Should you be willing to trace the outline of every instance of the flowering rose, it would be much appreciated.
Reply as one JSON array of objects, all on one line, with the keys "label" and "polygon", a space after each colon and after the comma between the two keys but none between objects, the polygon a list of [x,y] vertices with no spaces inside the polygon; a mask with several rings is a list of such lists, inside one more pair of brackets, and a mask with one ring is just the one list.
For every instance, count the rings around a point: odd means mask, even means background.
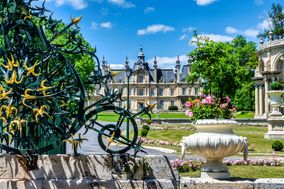
[{"label": "flowering rose", "polygon": [[185,107],[188,108],[185,113],[189,117],[194,120],[199,119],[205,119],[224,118],[231,118],[234,111],[236,111],[236,108],[231,105],[231,100],[228,96],[222,99],[223,98],[216,98],[215,96],[202,94],[200,98],[193,99],[189,99],[185,104]]},{"label": "flowering rose", "polygon": [[188,100],[185,104],[185,106],[189,108],[190,106],[191,108],[192,103],[189,101]]},{"label": "flowering rose", "polygon": [[189,111],[191,110],[186,110],[186,115],[190,117],[194,116],[193,115],[193,112]]},{"label": "flowering rose", "polygon": [[231,102],[231,100],[227,95],[226,97],[226,102],[229,103]]}]

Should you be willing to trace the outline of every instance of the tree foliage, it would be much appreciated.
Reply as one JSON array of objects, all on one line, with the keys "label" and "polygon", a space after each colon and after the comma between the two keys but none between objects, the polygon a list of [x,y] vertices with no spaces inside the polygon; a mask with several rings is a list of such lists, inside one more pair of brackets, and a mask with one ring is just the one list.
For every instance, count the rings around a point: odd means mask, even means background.
[{"label": "tree foliage", "polygon": [[[73,64],[80,77],[83,81],[86,81],[88,77],[93,72],[95,65],[95,61],[92,56],[91,56],[87,54],[81,54],[71,55],[68,53],[63,53],[71,62],[69,63]],[[54,32],[55,31],[59,31],[64,28],[67,25],[60,20],[57,20],[58,24],[54,29],[55,30],[51,31],[47,29],[46,28],[45,33],[48,38],[52,37]],[[70,36],[67,35],[70,34],[66,32],[57,37],[53,42],[53,44],[57,44],[58,45],[62,44],[66,44]],[[77,37],[82,39],[82,42],[86,48],[90,51],[94,51],[94,50],[91,46],[83,37],[81,33],[76,34],[78,35]],[[4,46],[4,34],[0,32],[0,46]],[[38,25],[40,24],[40,20],[38,18],[34,17],[31,19]],[[66,47],[71,49],[74,48],[75,44],[70,44]],[[89,89],[89,87],[86,88]],[[73,30],[75,29],[70,29]]]},{"label": "tree foliage", "polygon": [[253,82],[251,78],[255,75],[253,71],[257,65],[256,45],[252,42],[248,42],[243,36],[238,36],[231,42],[215,42],[208,39],[208,38],[199,36],[195,33],[197,48],[188,54],[192,61],[192,65],[191,72],[188,78],[188,82],[193,82],[199,79],[203,82],[204,93],[208,94],[212,94],[219,98],[224,99],[225,96],[230,96],[237,107],[237,108],[246,109],[249,107],[253,108],[253,94],[248,96],[249,100],[245,100],[240,93],[246,91],[253,90]]},{"label": "tree foliage", "polygon": [[270,31],[273,39],[283,39],[284,37],[284,14],[283,7],[279,4],[272,4],[271,10],[269,11],[268,15],[269,27],[270,27],[269,29],[265,29],[264,32],[259,34],[258,37],[261,38],[265,39],[269,39]]}]

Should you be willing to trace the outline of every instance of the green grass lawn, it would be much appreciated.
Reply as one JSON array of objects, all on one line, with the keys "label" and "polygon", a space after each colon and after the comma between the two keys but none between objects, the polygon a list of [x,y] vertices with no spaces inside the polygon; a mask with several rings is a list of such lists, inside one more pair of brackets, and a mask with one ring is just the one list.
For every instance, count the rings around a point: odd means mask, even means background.
[{"label": "green grass lawn", "polygon": [[184,112],[161,112],[159,113],[151,114],[152,118],[188,118],[188,116],[186,116]]},{"label": "green grass lawn", "polygon": [[[152,118],[189,118],[184,114],[186,113],[180,112],[160,112],[162,113],[151,114]],[[116,122],[118,120],[119,116],[113,112],[100,112],[98,116],[98,120],[102,121],[111,122]],[[143,115],[142,118],[148,118],[148,116],[147,115]]]},{"label": "green grass lawn", "polygon": [[[249,153],[272,153],[273,151],[271,147],[272,143],[272,140],[268,140],[264,139],[264,135],[267,131],[267,127],[256,127],[250,126],[252,127],[244,126],[234,127],[234,133],[238,135],[247,137],[250,145],[254,143],[254,151],[250,151]],[[184,130],[173,130],[170,129],[166,130],[150,130],[147,138],[155,140],[163,140],[175,142],[180,142],[180,141],[183,136],[187,136],[193,133],[195,131],[188,130],[182,129]],[[180,151],[180,147],[164,146],[173,149]],[[276,152],[279,154],[283,154],[284,156],[284,152]],[[280,141],[284,144],[284,140]]]},{"label": "green grass lawn", "polygon": [[236,118],[254,118],[254,112],[252,111],[239,111],[241,112],[237,112],[236,115],[235,113],[233,117]]},{"label": "green grass lawn", "polygon": [[[152,118],[188,118],[188,116],[186,116],[184,112],[158,112],[160,113],[151,114]],[[103,112],[99,114],[98,120],[103,121],[112,122],[116,122],[119,116],[113,112]],[[254,116],[254,112],[248,111],[244,111],[240,112],[237,112],[234,116],[234,118],[253,118]],[[147,118],[147,116],[145,115],[141,117],[143,118]]]},{"label": "green grass lawn", "polygon": [[117,122],[118,118],[119,120],[119,115],[114,113],[115,112],[103,112],[98,114],[98,119],[99,121],[112,122]]},{"label": "green grass lawn", "polygon": [[[281,166],[272,166],[274,167],[266,166],[257,166],[247,165],[239,166],[241,165],[235,166],[228,166],[232,178],[284,178],[284,167],[282,163]],[[193,172],[181,173],[182,176],[196,177],[200,177],[200,171],[197,171]]]}]

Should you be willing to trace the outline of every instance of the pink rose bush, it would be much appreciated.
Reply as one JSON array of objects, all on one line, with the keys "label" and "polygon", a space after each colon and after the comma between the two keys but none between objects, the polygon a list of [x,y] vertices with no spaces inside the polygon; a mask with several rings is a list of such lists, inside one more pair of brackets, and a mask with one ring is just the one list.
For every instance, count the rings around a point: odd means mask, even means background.
[{"label": "pink rose bush", "polygon": [[[223,163],[228,166],[242,166],[246,165],[261,166],[281,166],[281,161],[275,157],[272,157],[272,158],[256,160],[251,159],[244,161],[246,160],[224,160]],[[191,161],[193,160],[186,161],[177,159],[175,160],[171,160],[170,162],[172,167],[177,169],[180,173],[185,172],[196,171],[201,169],[201,168],[205,163],[205,161],[197,160]]]},{"label": "pink rose bush", "polygon": [[155,140],[149,139],[142,137],[140,137],[140,141],[142,141],[144,145],[145,144],[159,145],[164,146],[175,146],[179,147],[180,146],[178,142],[167,141],[163,140]]},{"label": "pink rose bush", "polygon": [[194,171],[200,170],[201,168],[205,163],[204,161],[198,160],[190,161],[192,160],[186,161],[177,159],[175,160],[171,160],[170,163],[172,167],[177,169],[179,173]]},{"label": "pink rose bush", "polygon": [[193,120],[202,119],[208,119],[223,118],[228,119],[232,117],[232,113],[236,111],[236,107],[232,106],[231,101],[231,99],[227,96],[223,99],[217,98],[213,95],[207,95],[203,94],[198,98],[194,99],[190,99],[184,104],[187,109],[185,113],[185,114]]}]

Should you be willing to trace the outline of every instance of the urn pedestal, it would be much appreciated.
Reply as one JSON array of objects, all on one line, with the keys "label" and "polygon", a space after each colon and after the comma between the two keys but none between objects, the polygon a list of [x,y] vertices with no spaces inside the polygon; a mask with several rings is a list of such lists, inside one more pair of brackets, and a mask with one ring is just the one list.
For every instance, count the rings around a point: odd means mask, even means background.
[{"label": "urn pedestal", "polygon": [[282,113],[279,110],[280,104],[281,106],[283,99],[282,101],[282,96],[284,93],[284,91],[278,90],[274,90],[272,91],[268,91],[267,93],[269,97],[270,103],[272,110],[269,114],[268,117],[274,117],[274,118],[278,117],[282,117]]},{"label": "urn pedestal", "polygon": [[223,161],[224,157],[231,156],[247,148],[247,141],[246,137],[237,136],[233,133],[232,126],[239,124],[233,120],[223,120],[207,119],[202,120],[198,120],[193,124],[196,128],[196,133],[192,135],[183,138],[182,143],[183,148],[181,153],[185,153],[184,152],[187,147],[193,154],[199,155],[205,157],[207,161],[205,165],[201,168],[201,178],[212,178],[223,179],[230,178],[230,174],[227,167],[223,165]]},{"label": "urn pedestal", "polygon": [[272,91],[268,91],[267,93],[269,97],[270,103],[272,109],[268,116],[268,120],[267,118],[268,124],[268,132],[266,133],[265,134],[264,138],[267,139],[284,139],[284,118],[282,114],[279,109],[279,108],[283,101],[282,95],[284,94],[284,91],[276,90]]}]

